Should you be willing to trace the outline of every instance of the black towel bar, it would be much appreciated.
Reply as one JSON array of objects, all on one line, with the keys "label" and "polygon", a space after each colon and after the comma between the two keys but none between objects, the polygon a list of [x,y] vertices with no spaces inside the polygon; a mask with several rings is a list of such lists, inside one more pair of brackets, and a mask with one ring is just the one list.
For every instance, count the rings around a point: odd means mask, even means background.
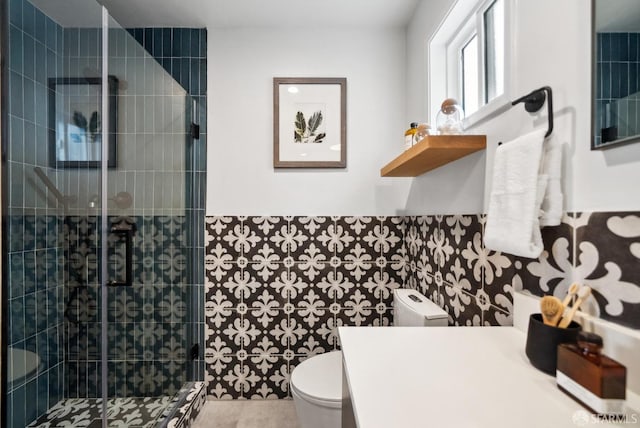
[{"label": "black towel bar", "polygon": [[546,99],[545,90],[548,96],[547,102],[548,118],[548,129],[545,135],[546,138],[553,132],[553,113],[552,90],[549,86],[545,86],[536,90],[512,102],[512,106],[522,102],[525,102],[525,110],[531,113],[539,111],[542,107]]},{"label": "black towel bar", "polygon": [[[512,106],[524,102],[526,111],[531,113],[539,111],[544,104],[546,98],[547,101],[548,119],[548,128],[545,137],[547,137],[553,132],[553,113],[552,90],[548,85],[533,91],[517,99],[511,103]],[[497,144],[502,144],[502,141]]]}]

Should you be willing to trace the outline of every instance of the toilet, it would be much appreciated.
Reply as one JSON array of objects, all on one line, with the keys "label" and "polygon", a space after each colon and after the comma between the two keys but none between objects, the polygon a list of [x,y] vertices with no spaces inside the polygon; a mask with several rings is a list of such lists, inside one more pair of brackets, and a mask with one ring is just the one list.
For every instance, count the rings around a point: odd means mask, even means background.
[{"label": "toilet", "polygon": [[[311,357],[300,364],[292,371],[290,384],[292,395],[299,422],[302,428],[339,428],[341,424],[342,384],[342,351],[334,351]],[[414,290],[404,289],[394,290],[394,326],[448,326],[448,316],[446,312],[423,295]]]}]

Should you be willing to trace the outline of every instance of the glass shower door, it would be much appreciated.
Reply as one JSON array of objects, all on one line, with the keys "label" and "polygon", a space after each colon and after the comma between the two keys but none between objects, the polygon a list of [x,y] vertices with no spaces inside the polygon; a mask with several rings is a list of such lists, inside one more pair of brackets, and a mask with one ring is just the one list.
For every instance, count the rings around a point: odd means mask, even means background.
[{"label": "glass shower door", "polygon": [[109,17],[107,74],[118,82],[116,123],[109,128],[110,138],[117,146],[117,162],[105,170],[107,181],[107,208],[106,212],[108,249],[107,314],[109,420],[120,420],[129,425],[145,425],[161,419],[165,411],[187,380],[189,358],[188,309],[189,244],[187,233],[187,177],[188,109],[186,92],[156,60],[124,29],[113,19]]}]

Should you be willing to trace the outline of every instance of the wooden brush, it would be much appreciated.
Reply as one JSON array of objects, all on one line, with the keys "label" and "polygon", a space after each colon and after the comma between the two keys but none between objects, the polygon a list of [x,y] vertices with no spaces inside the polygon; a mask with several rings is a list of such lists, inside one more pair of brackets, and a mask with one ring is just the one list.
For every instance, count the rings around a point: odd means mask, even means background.
[{"label": "wooden brush", "polygon": [[585,285],[580,288],[578,292],[577,291],[578,298],[571,308],[567,315],[563,317],[561,321],[558,326],[558,327],[562,328],[566,328],[571,322],[576,312],[583,302],[588,298],[591,293],[591,288]]},{"label": "wooden brush", "polygon": [[568,307],[570,302],[571,302],[572,298],[578,291],[580,287],[577,283],[572,283],[569,288],[566,296],[562,303],[565,308]]},{"label": "wooden brush", "polygon": [[553,296],[544,296],[541,300],[540,304],[543,321],[546,325],[554,326],[555,327],[560,319],[564,311],[564,307],[561,301],[557,298]]}]

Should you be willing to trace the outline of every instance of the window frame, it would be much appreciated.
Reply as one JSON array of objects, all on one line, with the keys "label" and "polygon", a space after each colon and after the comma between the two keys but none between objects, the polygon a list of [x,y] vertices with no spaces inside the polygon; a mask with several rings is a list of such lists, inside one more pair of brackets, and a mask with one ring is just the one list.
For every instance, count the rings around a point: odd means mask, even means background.
[{"label": "window frame", "polygon": [[[462,50],[475,35],[477,36],[478,62],[478,110],[469,115],[465,114],[464,127],[467,129],[493,117],[505,110],[510,103],[512,64],[509,46],[511,21],[511,0],[503,0],[504,8],[504,34],[503,93],[485,103],[487,89],[486,70],[486,40],[484,18],[486,11],[492,7],[496,0],[457,0],[438,29],[428,42],[429,74],[428,79],[430,116],[435,122],[435,117],[440,108],[440,103],[446,98],[455,98],[462,104],[463,87],[462,66]],[[441,89],[444,85],[446,92]]]}]

